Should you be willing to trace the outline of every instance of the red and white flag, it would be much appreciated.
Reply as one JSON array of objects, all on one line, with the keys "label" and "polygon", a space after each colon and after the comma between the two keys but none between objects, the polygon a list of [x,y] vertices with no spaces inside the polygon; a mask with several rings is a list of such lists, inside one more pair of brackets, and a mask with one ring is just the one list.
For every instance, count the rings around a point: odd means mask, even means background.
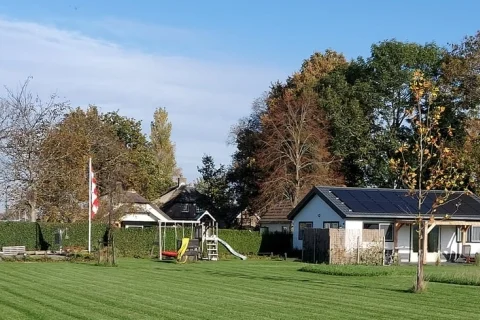
[{"label": "red and white flag", "polygon": [[92,220],[98,211],[99,205],[99,196],[96,178],[95,178],[92,167],[92,160],[90,157],[89,162],[89,172],[88,176],[89,176],[88,182],[89,190],[89,211],[88,220],[89,224],[88,229],[88,252],[91,252],[92,225]]},{"label": "red and white flag", "polygon": [[91,183],[91,219],[95,216],[98,211],[99,207],[99,197],[97,185],[97,182],[93,171],[91,167],[90,169]]}]

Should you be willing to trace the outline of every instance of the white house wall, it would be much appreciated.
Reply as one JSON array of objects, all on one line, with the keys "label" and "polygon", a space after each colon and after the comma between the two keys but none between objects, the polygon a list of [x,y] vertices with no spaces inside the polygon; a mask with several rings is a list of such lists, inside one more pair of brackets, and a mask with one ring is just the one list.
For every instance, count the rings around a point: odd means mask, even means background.
[{"label": "white house wall", "polygon": [[310,201],[305,205],[295,217],[293,221],[293,247],[296,249],[302,249],[303,241],[298,239],[299,231],[299,222],[313,222],[313,228],[323,228],[323,221],[338,221],[340,227],[344,227],[344,220],[330,207],[317,195],[314,195]]},{"label": "white house wall", "polygon": [[268,228],[268,232],[283,232],[284,228],[285,228],[289,231],[291,228],[291,223],[262,223],[261,222],[260,227],[266,227]]},{"label": "white house wall", "polygon": [[124,215],[121,219],[121,221],[136,222],[156,222],[157,220],[150,215],[146,214],[138,213],[140,214],[131,213],[133,214],[128,214]]},{"label": "white house wall", "polygon": [[[439,253],[441,261],[444,262],[453,257],[455,258],[462,253],[462,246],[463,246],[461,242],[457,243],[456,238],[456,226],[439,226],[439,252],[427,252],[427,262],[432,263],[436,261]],[[472,255],[480,251],[480,243],[465,243],[471,246],[471,253]],[[418,253],[413,252],[413,247],[410,253],[411,257],[410,262],[418,262]],[[411,240],[413,244],[413,237],[418,236],[415,232],[411,231]]]},{"label": "white house wall", "polygon": [[363,242],[362,237],[363,231],[363,221],[359,220],[345,220],[345,229],[350,231],[345,233],[345,249],[347,250],[356,249],[358,246],[358,244]]},{"label": "white house wall", "polygon": [[[299,222],[313,222],[313,228],[323,228],[323,222],[328,221],[338,221],[340,228],[352,230],[358,230],[360,237],[363,225],[367,220],[344,220],[316,194],[312,198],[295,217],[293,221],[293,247],[296,249],[302,249],[302,240],[298,240],[299,228]],[[439,251],[442,262],[451,257],[462,253],[462,243],[456,243],[456,226],[440,226],[439,239]],[[401,262],[418,262],[418,253],[412,251],[413,237],[417,236],[411,225],[404,225],[398,230],[397,241],[397,246],[399,257]],[[471,248],[471,254],[480,253],[480,243],[467,243]],[[438,253],[427,253],[427,262],[431,263],[437,261]],[[356,236],[351,239],[346,239],[346,247],[355,247],[357,244],[357,238]],[[385,250],[394,250],[394,241],[385,243]],[[368,220],[371,223],[393,223],[394,221],[375,221]],[[282,230],[279,224],[280,231]]]},{"label": "white house wall", "polygon": [[[398,230],[397,241],[397,245],[400,262],[409,262],[411,253],[411,225],[404,225]],[[394,242],[386,242],[386,250],[394,250]]]}]

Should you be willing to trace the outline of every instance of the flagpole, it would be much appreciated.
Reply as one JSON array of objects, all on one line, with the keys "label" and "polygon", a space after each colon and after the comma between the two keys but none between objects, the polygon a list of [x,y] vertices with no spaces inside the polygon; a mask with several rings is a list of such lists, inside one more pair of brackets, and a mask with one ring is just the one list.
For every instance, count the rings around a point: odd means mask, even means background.
[{"label": "flagpole", "polygon": [[90,254],[91,250],[91,224],[92,204],[92,160],[90,156],[89,160],[88,179],[89,189],[89,193],[88,208],[89,206],[88,215],[88,223],[89,221],[88,228],[88,251]]}]

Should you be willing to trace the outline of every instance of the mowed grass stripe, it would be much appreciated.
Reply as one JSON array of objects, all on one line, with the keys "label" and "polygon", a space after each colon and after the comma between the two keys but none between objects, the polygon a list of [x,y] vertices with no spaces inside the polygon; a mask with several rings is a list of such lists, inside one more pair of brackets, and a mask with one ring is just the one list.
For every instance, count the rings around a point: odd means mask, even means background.
[{"label": "mowed grass stripe", "polygon": [[[384,302],[384,298],[380,297],[377,301],[373,301],[369,309],[373,312],[377,312],[378,314],[378,302],[380,302],[380,304]],[[350,302],[346,301],[345,306],[349,306],[351,307],[355,305],[357,305],[350,300],[349,299]],[[401,304],[397,309],[401,309],[410,304],[411,303],[410,301],[403,304]],[[356,306],[365,306],[365,303],[360,303]],[[331,298],[334,301],[338,301],[336,296]],[[351,296],[357,297],[359,296],[355,293]],[[361,290],[359,291],[364,291],[364,287],[363,287],[359,289]],[[427,315],[430,313],[426,310],[428,312],[424,313]],[[270,301],[265,301],[266,304]],[[334,287],[338,285],[336,284],[335,283]],[[337,278],[339,277],[335,277],[333,278]]]},{"label": "mowed grass stripe", "polygon": [[21,312],[25,314],[25,318],[40,319],[49,319],[53,318],[62,319],[79,319],[74,317],[66,317],[64,312],[60,311],[56,308],[50,308],[50,303],[46,304],[39,300],[22,293],[16,290],[12,289],[12,286],[5,286],[2,281],[0,285],[1,291],[1,296],[0,300],[2,305],[5,304],[16,309]]},{"label": "mowed grass stripe", "polygon": [[[128,286],[131,282],[121,278],[115,277],[115,280],[109,280],[101,286],[105,287],[100,289],[101,290],[109,291],[109,285],[113,288],[118,288],[118,286],[122,286],[122,291],[128,294],[128,299],[132,301],[132,296],[142,293],[144,295],[145,295],[144,291],[153,292],[149,289],[155,290],[159,290],[158,286],[149,287],[149,283],[142,284],[142,283],[137,281],[137,285],[142,285],[143,291],[129,290]],[[202,308],[191,308],[197,317],[199,315],[197,311],[204,307],[206,313],[205,318],[211,318],[212,312],[215,308],[215,305],[210,304],[201,302],[192,302]],[[185,313],[185,303],[190,304],[190,302],[185,300],[185,296],[191,295],[193,291],[186,289],[180,293],[183,295],[177,299],[177,303],[175,304],[175,308],[181,308]],[[164,302],[159,301],[151,298],[154,304],[156,311],[161,309],[165,309]],[[92,288],[89,290],[96,290],[94,284],[91,284]],[[245,312],[239,311],[239,316],[245,314]],[[171,288],[170,289],[174,287],[174,283],[172,283],[172,286],[166,286]],[[79,274],[78,270],[76,270],[75,275]],[[138,275],[134,278],[138,280]],[[164,301],[165,297],[160,300]],[[231,319],[231,315],[227,318]],[[139,301],[140,304],[144,301]],[[170,288],[164,288],[168,290]],[[165,311],[171,311],[170,309]]]},{"label": "mowed grass stripe", "polygon": [[[264,306],[266,304],[275,304],[276,301],[274,300],[265,299],[265,295],[259,298],[264,298],[263,302]],[[372,313],[378,312],[377,311],[377,304],[373,303],[371,307]],[[281,288],[280,294],[281,294],[289,291],[285,291],[285,288]],[[242,295],[242,292],[233,292],[239,296],[244,296],[246,295]],[[345,302],[346,306],[350,306],[353,304],[350,302]],[[318,312],[317,306],[314,306],[311,308]],[[287,303],[287,305],[291,305],[289,306],[295,305],[295,303]],[[336,297],[333,297],[332,300],[334,300],[338,301]],[[218,288],[218,283],[215,283],[216,287]],[[318,292],[313,293],[318,296]],[[299,303],[304,298],[300,298]],[[302,306],[303,310],[305,310],[305,306]],[[291,297],[292,294],[289,294],[288,297]],[[270,286],[270,294],[272,288]],[[277,296],[274,294],[270,295],[273,296]],[[292,302],[296,302],[298,301],[289,301]],[[248,288],[248,285],[244,286]],[[295,293],[293,293],[293,296],[295,296]],[[325,305],[319,305],[320,307]],[[285,305],[284,301],[282,304]],[[236,291],[242,291],[240,290],[236,289],[238,290]],[[225,291],[222,291],[222,295],[223,293]],[[358,304],[361,305],[365,305],[363,304]],[[256,288],[252,288],[250,289],[254,289]],[[288,307],[286,308],[290,308],[292,307]],[[180,276],[179,279],[181,279]],[[254,290],[251,291],[254,292]],[[273,306],[276,307],[278,306]]]},{"label": "mowed grass stripe", "polygon": [[[29,318],[34,319],[48,319],[47,315],[42,315],[42,313],[48,313],[48,316],[51,317],[52,313],[46,310],[40,305],[35,304],[31,305],[26,305],[24,300],[19,300],[17,296],[12,294],[8,292],[2,292],[0,296],[0,307],[1,305],[0,319],[11,319],[8,310],[14,309],[18,315],[18,319],[25,319]],[[4,310],[6,311],[4,314]]]},{"label": "mowed grass stripe", "polygon": [[[119,310],[116,308],[107,309],[102,303],[111,305],[112,301],[108,299],[104,299],[101,295],[88,293],[91,291],[82,290],[84,286],[76,284],[67,284],[64,282],[57,280],[53,282],[49,279],[40,278],[36,275],[22,274],[14,274],[16,281],[23,280],[17,284],[23,289],[44,297],[45,299],[50,298],[54,301],[61,301],[71,306],[78,306],[82,308],[82,310],[90,310],[86,313],[92,312],[96,312],[97,315],[103,314],[102,319],[128,319],[125,314],[125,311],[131,311],[129,310]],[[49,287],[50,291],[45,291],[44,287]],[[134,314],[129,315],[133,316]]]},{"label": "mowed grass stripe", "polygon": [[[163,301],[159,301],[149,297],[145,291],[130,291],[120,283],[112,286],[108,283],[112,279],[104,279],[99,285],[93,282],[78,284],[79,279],[77,277],[76,284],[69,284],[63,283],[61,287],[53,288],[56,289],[71,287],[77,294],[72,292],[68,293],[75,296],[70,299],[72,303],[78,304],[75,300],[88,297],[91,304],[97,304],[102,303],[111,307],[104,310],[116,312],[112,312],[119,315],[113,319],[123,318],[130,319],[137,314],[148,315],[156,318],[160,313],[164,311],[171,317],[177,319],[190,319],[193,315],[197,316],[199,314],[193,309],[189,314],[182,305],[172,304]],[[37,275],[29,275],[28,282],[37,279]],[[51,283],[50,280],[39,280],[39,282]],[[92,308],[87,303],[85,309]],[[151,303],[145,303],[145,300],[151,300]],[[83,280],[88,282],[88,279]]]},{"label": "mowed grass stripe", "polygon": [[[301,303],[305,297],[299,297],[296,296],[305,292],[305,286],[300,287],[299,291],[294,292],[295,288],[291,286],[286,290],[284,285],[280,286],[280,290],[275,292],[274,291],[275,282],[268,287],[269,296],[276,297],[283,296],[290,307],[295,306],[295,303]],[[350,299],[343,299],[344,301],[338,299],[338,296],[332,296],[330,295],[325,298],[331,301],[324,301],[324,303],[315,303],[309,302],[313,305],[312,309],[318,311],[318,307],[323,307],[330,302],[344,303],[346,307],[356,305]],[[356,306],[364,308],[364,310],[367,305],[372,314],[378,313],[378,304],[384,303],[384,298],[379,296],[378,300],[374,301],[368,305],[363,302],[358,304]],[[263,284],[258,284],[258,288],[255,288],[255,283],[250,283],[250,281],[246,280],[245,287],[252,291],[252,298],[255,292],[255,289],[264,289]],[[344,296],[344,288],[338,288],[337,283],[331,286],[340,292]],[[317,289],[312,289],[312,296],[318,297],[313,301],[318,300],[319,293]],[[264,304],[275,304],[275,300],[264,299]],[[350,295],[353,297],[358,297],[358,292],[354,292]],[[286,299],[298,297],[298,301],[287,300]],[[359,292],[364,294],[364,288],[356,290]],[[243,292],[235,292],[240,295]],[[265,298],[265,295],[264,295],[259,298]],[[250,273],[249,276],[256,277],[251,274]],[[305,309],[305,306],[300,307]],[[403,305],[398,308],[401,309]],[[326,300],[323,296],[322,299]]]},{"label": "mowed grass stripe", "polygon": [[0,283],[0,292],[4,293],[8,293],[14,296],[18,299],[20,298],[28,303],[28,305],[33,304],[37,304],[43,307],[43,308],[48,307],[48,309],[64,316],[68,316],[73,319],[81,319],[88,320],[89,316],[83,315],[84,311],[82,308],[78,308],[75,304],[73,305],[57,299],[48,299],[51,298],[56,298],[45,294],[35,294],[31,291],[26,291],[27,288],[23,285],[8,283],[10,284]]},{"label": "mowed grass stripe", "polygon": [[[453,286],[438,284],[431,285],[428,294],[417,295],[401,292],[411,286],[413,277],[407,275],[382,277],[343,277],[301,273],[297,271],[301,264],[288,262],[264,262],[250,261],[208,262],[186,265],[158,263],[146,260],[120,260],[119,268],[104,268],[87,265],[62,263],[36,263],[32,264],[14,263],[0,264],[0,272],[5,271],[5,282],[17,283],[16,288],[22,287],[34,295],[44,292],[45,299],[57,300],[70,305],[75,304],[73,319],[88,314],[90,318],[103,319],[109,318],[106,312],[101,312],[101,307],[114,310],[111,318],[138,319],[158,318],[171,319],[281,319],[304,318],[343,319],[386,319],[396,315],[403,319],[431,318],[442,319],[471,315],[474,311],[470,302],[480,298],[478,292],[468,287]],[[50,309],[50,319],[65,319],[57,311]],[[18,310],[10,297],[8,309]],[[35,309],[39,306],[26,300],[26,305]],[[412,305],[416,305],[414,315],[409,311]],[[33,318],[28,315],[29,310],[24,310],[26,318]],[[64,292],[65,296],[59,296],[56,292]],[[95,308],[88,308],[89,303]],[[43,310],[49,310],[47,305]]]}]

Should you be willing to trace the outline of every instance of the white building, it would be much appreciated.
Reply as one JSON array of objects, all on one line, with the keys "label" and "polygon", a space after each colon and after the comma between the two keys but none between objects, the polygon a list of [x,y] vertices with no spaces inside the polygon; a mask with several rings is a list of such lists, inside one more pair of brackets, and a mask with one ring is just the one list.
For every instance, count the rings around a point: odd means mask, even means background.
[{"label": "white building", "polygon": [[292,209],[292,205],[287,202],[280,202],[272,207],[260,217],[259,224],[261,232],[283,232],[290,233],[291,231],[292,222],[289,220],[288,216]]},{"label": "white building", "polygon": [[[414,224],[417,199],[407,194],[408,190],[334,187],[314,187],[288,216],[293,223],[293,246],[297,249],[302,249],[303,228],[342,228],[355,230],[368,229],[385,229],[385,249],[397,252],[401,262],[418,262],[418,235]],[[480,252],[480,198],[474,195],[470,196],[465,194],[455,193],[450,199],[455,199],[438,208],[435,214],[435,220],[428,223],[426,262],[435,262],[440,254],[441,261],[453,261],[470,248],[470,255]],[[426,200],[423,205],[422,212],[430,210],[434,200],[442,192],[429,192]],[[443,219],[447,215],[452,215],[447,219]]]},{"label": "white building", "polygon": [[[133,190],[123,191],[119,196],[113,209],[119,214],[118,221],[122,227],[129,228],[134,228],[155,227],[158,225],[158,221],[168,221],[172,220],[169,216],[164,213],[160,208]],[[104,196],[100,198],[104,205],[108,206],[108,196]]]}]

